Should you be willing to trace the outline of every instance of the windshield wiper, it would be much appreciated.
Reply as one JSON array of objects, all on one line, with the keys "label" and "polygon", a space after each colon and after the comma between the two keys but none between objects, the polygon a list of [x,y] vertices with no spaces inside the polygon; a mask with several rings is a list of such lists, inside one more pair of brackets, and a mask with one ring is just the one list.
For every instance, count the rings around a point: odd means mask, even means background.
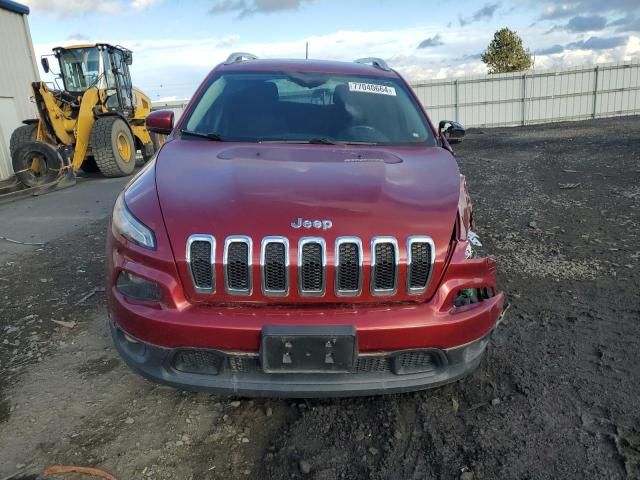
[{"label": "windshield wiper", "polygon": [[275,143],[298,144],[313,144],[336,145],[341,143],[337,142],[325,137],[315,137],[308,139],[261,139],[257,141],[260,143]]},{"label": "windshield wiper", "polygon": [[313,137],[315,138],[308,139],[308,144],[312,144],[336,145],[338,143],[325,137]]},{"label": "windshield wiper", "polygon": [[201,138],[205,138],[214,141],[224,141],[224,140],[219,134],[215,133],[205,133],[197,132],[181,129],[180,132],[183,135],[193,136]]}]

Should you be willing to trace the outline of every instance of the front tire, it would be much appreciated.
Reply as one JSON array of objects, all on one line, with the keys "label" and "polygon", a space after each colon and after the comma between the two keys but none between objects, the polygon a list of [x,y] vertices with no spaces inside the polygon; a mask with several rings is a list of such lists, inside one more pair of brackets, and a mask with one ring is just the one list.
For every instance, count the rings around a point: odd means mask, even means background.
[{"label": "front tire", "polygon": [[106,177],[116,177],[127,176],[134,172],[136,161],[136,151],[134,139],[127,123],[119,117],[115,116],[107,116],[105,117],[99,117],[94,124],[91,135],[91,144],[95,161],[101,173]]},{"label": "front tire", "polygon": [[47,143],[35,141],[30,141],[20,145],[14,153],[12,160],[12,164],[16,177],[25,185],[29,187],[39,187],[54,182],[60,176],[64,163],[61,156],[54,146]]}]

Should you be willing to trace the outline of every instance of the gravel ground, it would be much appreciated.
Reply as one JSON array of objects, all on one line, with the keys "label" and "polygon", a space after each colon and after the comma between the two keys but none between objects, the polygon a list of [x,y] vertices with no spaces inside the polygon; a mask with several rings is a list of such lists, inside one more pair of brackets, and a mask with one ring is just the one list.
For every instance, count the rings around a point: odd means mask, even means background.
[{"label": "gravel ground", "polygon": [[626,118],[473,132],[455,149],[471,190],[484,251],[498,257],[501,287],[507,292],[511,306],[479,369],[462,381],[438,389],[418,393],[367,398],[313,401],[251,400],[181,392],[147,383],[124,366],[111,346],[106,323],[102,277],[105,221],[86,226],[82,231],[0,266],[0,478],[34,478],[49,464],[91,465],[111,471],[118,479],[223,479],[249,478],[372,479],[640,478],[640,370],[639,229],[640,217],[640,117]]}]

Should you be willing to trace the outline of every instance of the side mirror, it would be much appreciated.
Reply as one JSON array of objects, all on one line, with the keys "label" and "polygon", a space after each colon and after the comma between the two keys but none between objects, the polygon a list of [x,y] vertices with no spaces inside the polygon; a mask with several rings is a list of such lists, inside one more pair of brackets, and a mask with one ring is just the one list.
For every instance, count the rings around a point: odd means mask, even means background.
[{"label": "side mirror", "polygon": [[127,52],[125,55],[125,62],[128,66],[132,65],[132,52]]},{"label": "side mirror", "polygon": [[153,133],[165,135],[169,135],[173,129],[174,119],[174,112],[170,110],[158,110],[152,112],[146,117],[145,122],[146,128]]},{"label": "side mirror", "polygon": [[456,143],[460,142],[465,135],[465,129],[463,125],[457,122],[449,120],[443,120],[439,122],[438,132],[442,135],[447,139],[449,143]]},{"label": "side mirror", "polygon": [[41,57],[41,64],[43,69],[45,73],[49,73],[50,72],[50,68],[49,64],[48,59],[47,57]]}]

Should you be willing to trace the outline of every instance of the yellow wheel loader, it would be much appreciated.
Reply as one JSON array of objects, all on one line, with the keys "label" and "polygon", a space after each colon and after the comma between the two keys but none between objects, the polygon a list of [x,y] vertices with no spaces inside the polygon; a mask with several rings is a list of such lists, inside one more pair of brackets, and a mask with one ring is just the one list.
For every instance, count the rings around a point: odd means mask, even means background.
[{"label": "yellow wheel loader", "polygon": [[[151,110],[151,101],[144,93],[132,86],[129,68],[132,62],[132,52],[122,47],[99,43],[95,44],[53,48],[53,55],[59,63],[55,89],[42,82],[32,83],[33,95],[39,114],[39,119],[25,120],[25,124],[14,131],[10,140],[10,149],[14,170],[18,178],[29,187],[48,184],[62,178],[65,171],[68,177],[81,168],[86,171],[98,169],[104,176],[113,177],[131,175],[136,165],[136,152],[140,151],[145,162],[154,154],[153,142],[144,123],[146,117]],[[45,73],[50,71],[49,54],[40,58]]]}]

